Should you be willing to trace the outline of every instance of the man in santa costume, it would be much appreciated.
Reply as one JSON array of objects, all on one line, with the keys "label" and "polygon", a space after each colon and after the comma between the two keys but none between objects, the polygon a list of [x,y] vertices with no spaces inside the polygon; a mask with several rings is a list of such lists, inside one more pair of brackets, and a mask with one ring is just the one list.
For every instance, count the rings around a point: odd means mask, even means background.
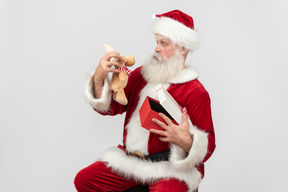
[{"label": "man in santa costume", "polygon": [[[120,54],[116,52],[109,52],[101,59],[99,64],[87,82],[85,92],[88,102],[97,112],[103,115],[112,115],[121,114],[126,112],[123,135],[123,144],[109,149],[102,155],[98,161],[83,169],[78,173],[74,181],[77,191],[81,192],[104,191],[124,191],[135,186],[144,184],[148,186],[150,191],[192,192],[196,190],[204,175],[204,162],[209,159],[215,148],[215,137],[211,113],[209,94],[198,80],[198,74],[195,69],[186,65],[185,61],[189,52],[193,52],[198,47],[199,37],[195,31],[192,17],[178,10],[174,10],[163,14],[156,15],[153,29],[156,39],[155,53],[148,58],[144,65],[137,68],[130,74],[125,93],[129,101],[126,107],[112,100],[109,84],[108,72],[120,72],[118,60]],[[168,117],[161,113],[158,114],[163,120],[152,119],[153,123],[157,124],[162,130],[151,129],[150,131],[141,126],[139,110],[146,96],[157,99],[155,88],[160,82],[183,109],[182,124],[178,125],[174,124]],[[111,60],[114,56],[115,60]]]}]

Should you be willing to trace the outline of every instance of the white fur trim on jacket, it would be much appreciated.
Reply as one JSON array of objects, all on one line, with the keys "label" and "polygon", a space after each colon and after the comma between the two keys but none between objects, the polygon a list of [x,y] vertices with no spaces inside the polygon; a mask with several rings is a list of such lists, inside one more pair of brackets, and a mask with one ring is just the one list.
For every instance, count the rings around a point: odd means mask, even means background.
[{"label": "white fur trim on jacket", "polygon": [[179,168],[184,168],[184,169],[193,167],[202,162],[205,157],[207,153],[208,143],[208,134],[198,129],[196,128],[198,127],[193,126],[190,120],[188,120],[189,124],[190,133],[193,138],[193,143],[187,157],[187,154],[183,149],[178,146],[172,144],[170,149],[171,149],[170,161],[173,162],[174,165]]},{"label": "white fur trim on jacket", "polygon": [[176,178],[180,180],[185,182],[189,188],[189,192],[191,192],[198,188],[201,181],[201,174],[195,167],[191,167],[184,169],[180,169],[176,167],[170,161],[153,162],[146,160],[141,160],[137,158],[131,156],[127,156],[125,152],[118,148],[113,147],[109,149],[102,155],[100,160],[108,163],[108,167],[111,167],[114,171],[128,179],[133,179],[140,182],[145,183],[154,181],[159,179],[166,178]]},{"label": "white fur trim on jacket", "polygon": [[175,76],[168,80],[169,83],[177,84],[178,83],[184,83],[198,78],[199,76],[199,75],[195,68],[191,66],[188,66],[181,71],[175,75]]},{"label": "white fur trim on jacket", "polygon": [[109,88],[109,81],[108,76],[104,81],[104,85],[102,90],[102,94],[100,98],[98,99],[97,100],[94,96],[94,72],[88,76],[87,81],[85,85],[84,92],[85,97],[87,101],[93,108],[102,112],[108,112],[110,108],[111,100],[112,93]]},{"label": "white fur trim on jacket", "polygon": [[190,51],[192,52],[198,48],[200,39],[198,33],[182,24],[179,22],[169,18],[165,17],[160,17],[162,18],[156,18],[153,29],[154,34],[159,34],[164,36],[168,38],[173,42],[180,46],[180,47],[184,47]]}]

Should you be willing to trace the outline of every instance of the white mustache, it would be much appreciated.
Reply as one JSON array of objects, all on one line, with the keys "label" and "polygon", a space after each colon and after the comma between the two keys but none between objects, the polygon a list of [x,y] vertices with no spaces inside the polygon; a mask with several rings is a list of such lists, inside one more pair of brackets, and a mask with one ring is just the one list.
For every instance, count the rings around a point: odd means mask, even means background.
[{"label": "white mustache", "polygon": [[162,60],[162,58],[159,53],[155,53],[154,52],[153,57],[159,61],[160,63]]}]

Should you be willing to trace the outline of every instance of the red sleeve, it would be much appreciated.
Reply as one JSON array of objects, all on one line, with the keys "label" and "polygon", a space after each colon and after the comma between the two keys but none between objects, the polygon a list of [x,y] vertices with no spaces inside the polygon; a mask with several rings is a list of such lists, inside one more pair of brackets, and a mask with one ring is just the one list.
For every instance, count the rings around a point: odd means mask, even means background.
[{"label": "red sleeve", "polygon": [[200,130],[205,132],[208,133],[208,139],[207,154],[204,159],[203,162],[204,162],[209,159],[212,154],[214,151],[216,146],[215,143],[215,136],[213,123],[212,119],[211,108],[211,103],[210,98],[208,92],[204,91],[206,92],[203,92],[197,96],[194,95],[192,100],[190,101],[188,109],[188,113],[190,117],[193,124],[194,125]]}]

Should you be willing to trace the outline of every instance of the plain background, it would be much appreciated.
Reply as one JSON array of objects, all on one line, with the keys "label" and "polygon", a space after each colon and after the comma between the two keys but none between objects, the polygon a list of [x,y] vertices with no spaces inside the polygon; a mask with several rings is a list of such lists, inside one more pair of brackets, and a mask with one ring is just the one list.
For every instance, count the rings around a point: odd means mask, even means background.
[{"label": "plain background", "polygon": [[216,134],[216,151],[206,164],[206,175],[200,186],[200,192],[218,191],[223,192],[263,191],[287,192],[287,151],[288,86],[287,69],[288,0],[266,0],[170,1],[139,1],[51,0],[42,1],[36,0],[1,0],[0,7],[0,125],[0,192],[74,192],[73,178],[79,170],[95,161],[107,147],[121,143],[123,116],[109,117],[103,118],[92,110],[85,101],[83,94],[83,87],[87,74],[96,67],[104,53],[103,44],[108,43],[123,55],[134,54],[137,62],[133,69],[143,64],[148,55],[154,51],[155,40],[151,30],[152,14],[161,13],[175,9],[179,9],[193,16],[196,28],[202,39],[201,48],[188,57],[188,63],[196,67],[200,74],[200,80],[210,93]]}]

